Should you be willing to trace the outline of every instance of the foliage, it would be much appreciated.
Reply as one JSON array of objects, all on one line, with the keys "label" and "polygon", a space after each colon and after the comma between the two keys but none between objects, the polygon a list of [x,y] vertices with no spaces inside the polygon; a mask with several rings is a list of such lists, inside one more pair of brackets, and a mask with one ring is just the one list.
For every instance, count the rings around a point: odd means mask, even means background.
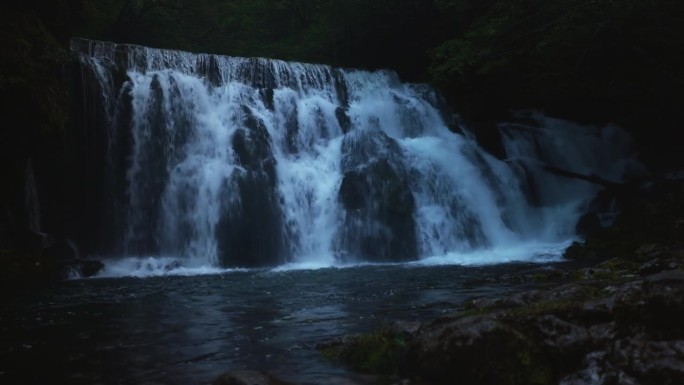
[{"label": "foliage", "polygon": [[3,38],[0,42],[0,49],[4,55],[0,63],[0,94],[5,102],[2,105],[2,115],[6,122],[13,122],[14,128],[7,127],[2,133],[2,154],[7,157],[18,152],[25,152],[30,143],[37,141],[43,136],[55,130],[62,130],[65,126],[68,117],[65,89],[61,80],[61,67],[69,58],[67,52],[38,16],[32,12],[14,12],[10,11],[2,13],[1,29]]},{"label": "foliage", "polygon": [[631,71],[648,69],[681,84],[683,59],[676,53],[684,42],[684,27],[679,21],[684,11],[684,4],[674,0],[609,0],[601,1],[579,0],[62,0],[43,6],[24,7],[41,10],[36,13],[62,41],[75,35],[104,40],[240,56],[260,56],[365,68],[394,68],[406,79],[430,80],[444,88],[460,86],[489,77],[499,80],[513,78],[516,83],[531,85],[538,92],[564,91],[558,87],[582,80],[586,91],[633,79]]},{"label": "foliage", "polygon": [[465,122],[489,121],[499,111],[506,111],[511,108],[536,108],[567,119],[600,125],[613,123],[630,130],[641,144],[642,159],[655,169],[669,169],[684,166],[684,162],[669,139],[684,115],[680,106],[684,103],[684,56],[681,48],[684,44],[684,3],[670,0],[616,0],[598,1],[576,0],[491,0],[479,2],[464,0],[436,1],[447,18],[461,21],[461,27],[439,37],[441,42],[430,49],[429,77],[464,114]]}]

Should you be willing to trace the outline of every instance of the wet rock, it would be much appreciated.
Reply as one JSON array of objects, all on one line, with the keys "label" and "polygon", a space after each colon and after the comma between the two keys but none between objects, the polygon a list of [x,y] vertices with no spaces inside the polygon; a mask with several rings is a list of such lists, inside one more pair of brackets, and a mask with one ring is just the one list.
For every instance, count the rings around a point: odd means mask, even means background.
[{"label": "wet rock", "polygon": [[259,94],[263,102],[267,109],[271,110],[269,111],[274,111],[274,90],[271,88],[267,88],[263,89],[263,88],[259,90]]},{"label": "wet rock", "polygon": [[[458,380],[458,384],[565,384],[569,385],[608,384],[684,384],[684,270],[670,270],[644,277],[625,273],[616,274],[613,280],[603,277],[586,279],[549,288],[514,293],[498,298],[475,300],[466,304],[463,311],[438,318],[415,328],[404,328],[403,337],[407,347],[396,359],[396,366],[384,370],[420,384],[450,384]],[[621,260],[607,260],[596,271],[622,272],[640,268],[637,263]],[[354,357],[357,346],[341,339],[338,348],[347,352],[341,358]]]},{"label": "wet rock", "polygon": [[338,199],[345,211],[344,224],[337,238],[339,257],[344,260],[348,254],[361,260],[379,262],[415,260],[418,256],[418,246],[416,238],[416,225],[414,217],[415,203],[409,184],[409,177],[399,154],[400,150],[396,142],[381,131],[360,132],[346,136],[342,144],[343,159],[342,164],[344,174],[339,191]]},{"label": "wet rock", "polygon": [[81,277],[85,278],[93,276],[100,272],[104,268],[104,264],[98,260],[82,259],[77,259],[75,260],[69,261],[65,264],[63,268],[62,275],[66,275],[66,278]]},{"label": "wet rock", "polygon": [[591,211],[581,216],[576,225],[575,230],[576,234],[580,236],[586,236],[597,232],[603,228],[598,213],[595,211]]},{"label": "wet rock", "polygon": [[398,334],[403,334],[410,335],[414,334],[418,331],[421,326],[421,323],[416,321],[396,321],[389,327],[392,331]]},{"label": "wet rock", "polygon": [[80,259],[80,254],[78,248],[74,242],[67,239],[61,238],[56,238],[52,237],[50,244],[44,249],[43,248],[42,254],[44,257],[56,260],[63,260]]},{"label": "wet rock", "polygon": [[276,160],[272,153],[271,139],[263,122],[251,112],[248,107],[244,105],[242,127],[238,128],[232,138],[231,144],[238,164],[243,168],[234,172],[233,185],[228,190],[238,190],[237,197],[225,197],[222,203],[222,213],[217,226],[217,236],[220,253],[219,258],[222,266],[256,267],[278,265],[287,259],[281,230],[283,213],[279,204],[276,189]]},{"label": "wet rock", "polygon": [[684,259],[681,255],[680,257],[674,257],[656,258],[645,262],[639,266],[638,273],[643,276],[659,273],[659,272],[669,270],[684,269]]},{"label": "wet rock", "polygon": [[608,345],[605,350],[594,351],[586,355],[581,369],[563,378],[560,384],[565,385],[599,384],[603,385],[618,384],[665,384],[669,385],[680,384],[684,378],[684,341],[647,341],[642,334],[632,338],[620,339]]},{"label": "wet rock", "polygon": [[343,133],[347,133],[351,130],[352,126],[352,122],[350,118],[345,109],[341,107],[337,107],[335,110],[335,116],[341,129]]},{"label": "wet rock", "polygon": [[420,331],[415,341],[411,346],[406,363],[411,363],[406,374],[423,379],[432,384],[450,384],[456,381],[463,384],[504,384],[519,383],[524,378],[528,384],[548,383],[550,372],[545,365],[538,364],[544,359],[526,336],[507,324],[489,316],[464,317],[444,324],[430,325]]},{"label": "wet rock", "polygon": [[684,379],[684,340],[664,341],[653,341],[643,340],[638,339],[623,339],[615,342],[610,352],[610,356],[605,356],[623,370],[628,371],[643,383],[658,384],[681,384]]},{"label": "wet rock", "polygon": [[580,261],[595,260],[599,259],[599,253],[595,250],[585,244],[578,242],[573,242],[573,244],[567,248],[564,252],[564,258],[569,260]]},{"label": "wet rock", "polygon": [[537,336],[546,347],[560,354],[567,354],[573,351],[584,348],[589,342],[592,336],[588,329],[574,323],[569,322],[551,314],[542,314],[542,315],[530,318],[528,321],[530,330]]},{"label": "wet rock", "polygon": [[202,55],[197,55],[197,68],[200,75],[205,78],[208,83],[215,87],[219,86],[223,83],[224,79],[222,77],[220,65],[215,55],[209,55],[206,54]]},{"label": "wet rock", "polygon": [[258,371],[242,369],[244,370],[237,370],[231,371],[222,375],[212,382],[212,385],[287,385],[287,383],[267,374]]},{"label": "wet rock", "polygon": [[62,238],[54,238],[50,246],[44,249],[41,257],[45,259],[44,268],[48,270],[52,270],[50,274],[56,280],[81,277],[90,277],[96,275],[104,268],[104,264],[98,260],[81,257],[78,247],[73,241]]},{"label": "wet rock", "polygon": [[42,255],[38,253],[1,250],[0,255],[0,287],[14,289],[27,286],[39,286],[49,284],[71,278],[90,277],[100,272],[104,267],[101,261],[85,258],[63,258],[59,259]]},{"label": "wet rock", "polygon": [[644,244],[635,250],[635,256],[637,260],[643,261],[647,261],[668,256],[671,254],[671,250],[667,247],[662,245],[656,244]]}]

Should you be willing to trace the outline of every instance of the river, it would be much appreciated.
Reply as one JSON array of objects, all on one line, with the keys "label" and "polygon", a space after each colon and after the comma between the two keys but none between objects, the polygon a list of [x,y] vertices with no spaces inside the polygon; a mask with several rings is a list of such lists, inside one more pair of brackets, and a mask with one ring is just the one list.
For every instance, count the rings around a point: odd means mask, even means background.
[{"label": "river", "polygon": [[353,374],[326,361],[315,348],[316,344],[350,333],[365,332],[398,320],[425,320],[459,309],[465,301],[529,287],[515,277],[535,269],[563,266],[559,263],[512,263],[484,266],[420,266],[408,264],[376,265],[308,270],[236,270],[204,275],[75,279],[40,288],[2,294],[0,358],[0,381],[4,384],[24,383],[103,384],[207,384],[224,372],[242,368],[261,370],[299,384],[322,384]]}]

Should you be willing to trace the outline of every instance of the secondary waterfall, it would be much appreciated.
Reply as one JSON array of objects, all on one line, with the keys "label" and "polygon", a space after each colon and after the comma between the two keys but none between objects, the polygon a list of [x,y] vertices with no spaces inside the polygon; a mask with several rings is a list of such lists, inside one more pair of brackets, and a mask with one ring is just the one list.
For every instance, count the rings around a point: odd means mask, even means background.
[{"label": "secondary waterfall", "polygon": [[80,78],[86,113],[100,118],[85,118],[86,130],[106,132],[105,193],[103,208],[111,217],[106,231],[110,247],[101,254],[143,257],[171,257],[177,266],[251,267],[293,264],[320,266],[367,262],[488,263],[556,255],[575,237],[575,225],[599,189],[591,184],[544,173],[544,164],[620,181],[630,163],[626,136],[617,128],[584,127],[536,115],[527,117],[531,124],[503,123],[500,127],[507,158],[501,161],[482,150],[464,127],[453,129],[456,121],[436,92],[427,85],[402,83],[392,71],[343,70],[323,65],[295,63],[261,58],[241,58],[156,49],[84,40],[72,40],[72,50],[80,55]]}]

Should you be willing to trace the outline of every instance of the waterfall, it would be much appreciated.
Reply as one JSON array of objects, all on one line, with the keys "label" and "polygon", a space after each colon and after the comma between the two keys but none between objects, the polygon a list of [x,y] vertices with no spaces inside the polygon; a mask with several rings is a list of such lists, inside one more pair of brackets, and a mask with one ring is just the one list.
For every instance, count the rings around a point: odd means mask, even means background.
[{"label": "waterfall", "polygon": [[501,161],[480,148],[472,137],[449,129],[451,114],[436,91],[427,85],[402,83],[393,71],[344,70],[323,65],[286,62],[272,59],[219,56],[75,39],[71,46],[98,85],[101,114],[110,122],[103,127],[94,125],[88,130],[124,130],[112,136],[130,138],[107,147],[109,164],[126,166],[124,171],[110,166],[111,180],[126,185],[116,194],[123,228],[110,234],[125,255],[141,257],[171,257],[181,266],[251,267],[293,264],[321,266],[374,262],[467,263],[501,262],[513,259],[527,260],[558,251],[575,238],[574,225],[598,190],[585,182],[561,178],[542,171],[545,164],[579,172],[598,173],[619,181],[628,165],[622,131],[614,127],[608,134],[597,128],[562,129],[563,122],[533,115],[534,126],[513,123],[500,125],[507,158]]},{"label": "waterfall", "polygon": [[[587,176],[594,176],[610,182],[622,182],[628,177],[643,176],[649,174],[636,156],[635,146],[630,136],[620,128],[610,124],[603,127],[584,125],[546,116],[536,111],[519,111],[516,122],[505,122],[498,126],[507,156],[509,165],[523,185],[526,198],[534,205],[547,208],[541,212],[554,217],[542,219],[544,223],[553,223],[556,227],[565,228],[560,232],[567,233],[573,231],[576,221],[576,215],[556,215],[557,208],[567,208],[572,213],[583,213],[592,208],[596,203],[587,197],[594,197],[601,190],[598,185],[557,176],[547,171],[547,168],[568,171]],[[618,208],[614,206],[602,208],[604,226],[609,225],[617,212]]]}]

